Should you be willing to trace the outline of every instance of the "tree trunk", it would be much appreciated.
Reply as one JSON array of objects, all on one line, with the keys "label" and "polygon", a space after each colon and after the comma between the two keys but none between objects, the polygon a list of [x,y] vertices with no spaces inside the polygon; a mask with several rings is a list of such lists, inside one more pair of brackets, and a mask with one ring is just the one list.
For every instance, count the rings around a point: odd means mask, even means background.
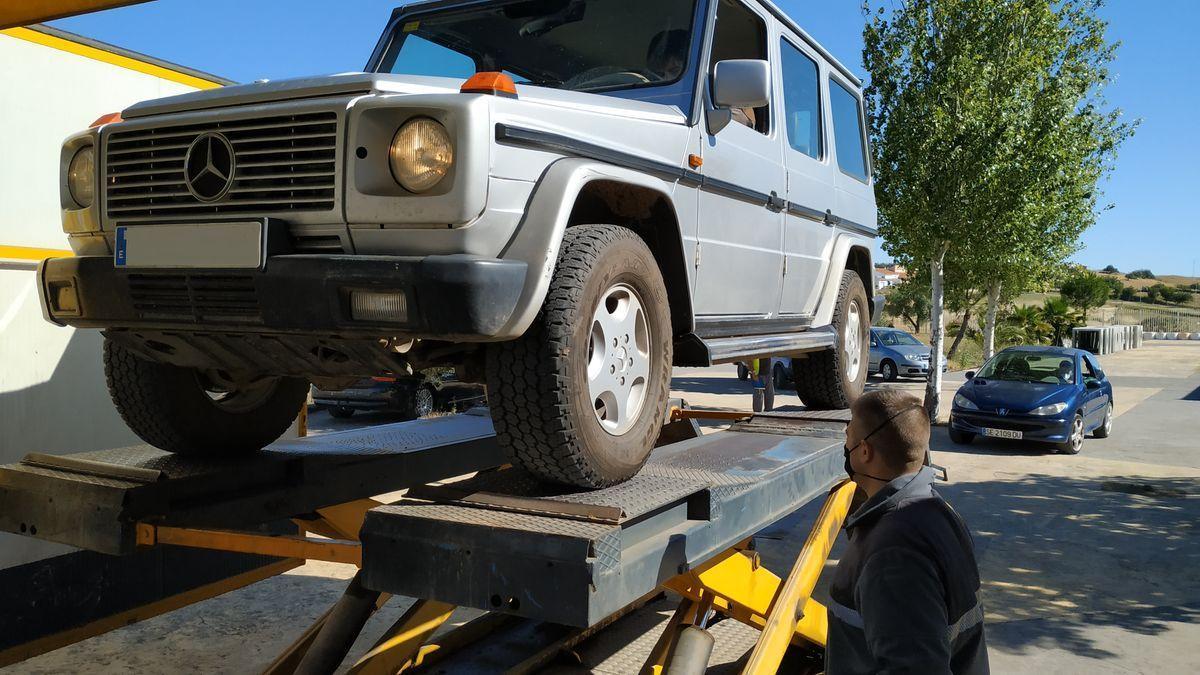
[{"label": "tree trunk", "polygon": [[940,406],[940,394],[943,377],[942,369],[945,362],[943,351],[944,343],[944,324],[943,307],[944,293],[943,282],[944,260],[947,246],[943,243],[931,262],[931,309],[930,326],[931,330],[930,343],[931,348],[930,371],[926,388],[924,405],[932,423],[936,422]]},{"label": "tree trunk", "polygon": [[947,361],[951,360],[956,353],[966,333],[971,316],[971,310],[969,307],[964,313],[962,317],[959,329],[947,353],[946,358]]},{"label": "tree trunk", "polygon": [[1001,281],[995,281],[988,287],[986,314],[983,341],[983,357],[985,361],[993,356],[995,352],[995,331],[1001,288]]}]

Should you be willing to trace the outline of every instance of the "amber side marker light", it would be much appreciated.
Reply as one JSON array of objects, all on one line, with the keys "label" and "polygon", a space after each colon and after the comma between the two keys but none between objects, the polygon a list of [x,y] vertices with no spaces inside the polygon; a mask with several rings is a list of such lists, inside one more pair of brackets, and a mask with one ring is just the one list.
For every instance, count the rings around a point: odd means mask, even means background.
[{"label": "amber side marker light", "polygon": [[496,95],[511,98],[518,98],[515,84],[511,77],[501,72],[478,72],[469,78],[460,88],[460,93],[474,93]]},{"label": "amber side marker light", "polygon": [[95,128],[107,124],[121,122],[123,119],[120,112],[113,112],[101,116],[90,125],[89,128]]},{"label": "amber side marker light", "polygon": [[691,153],[688,157],[688,163],[690,167],[694,169],[699,168],[703,165],[703,159],[699,156]]}]

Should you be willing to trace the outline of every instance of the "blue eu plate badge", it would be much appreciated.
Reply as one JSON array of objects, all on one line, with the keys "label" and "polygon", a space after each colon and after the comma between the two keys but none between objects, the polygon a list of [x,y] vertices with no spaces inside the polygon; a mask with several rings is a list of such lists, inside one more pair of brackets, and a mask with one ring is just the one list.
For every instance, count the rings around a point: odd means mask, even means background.
[{"label": "blue eu plate badge", "polygon": [[114,262],[114,266],[125,266],[127,262],[126,226],[120,226],[116,228]]}]

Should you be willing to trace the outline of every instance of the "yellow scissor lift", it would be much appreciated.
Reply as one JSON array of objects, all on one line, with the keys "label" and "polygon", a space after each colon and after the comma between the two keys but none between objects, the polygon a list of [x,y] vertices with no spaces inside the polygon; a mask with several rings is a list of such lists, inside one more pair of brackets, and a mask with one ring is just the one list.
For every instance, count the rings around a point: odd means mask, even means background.
[{"label": "yellow scissor lift", "polygon": [[[16,531],[29,520],[43,523],[37,536],[112,553],[165,545],[275,556],[296,565],[307,559],[360,566],[342,598],[299,637],[268,669],[269,673],[327,673],[339,668],[369,617],[391,597],[390,589],[418,599],[349,670],[356,673],[392,673],[423,669],[470,653],[519,624],[557,619],[555,637],[505,668],[510,672],[532,672],[668,591],[680,602],[642,667],[644,673],[702,673],[714,643],[705,628],[717,614],[762,631],[744,661],[743,672],[775,673],[790,646],[817,651],[825,645],[826,612],[811,596],[850,505],[855,485],[838,480],[843,414],[757,415],[676,409],[650,464],[612,500],[636,490],[640,479],[663,496],[642,506],[604,506],[603,491],[570,495],[527,494],[497,486],[528,483],[502,464],[484,414],[475,413],[369,432],[346,432],[272,446],[278,456],[235,471],[249,484],[231,490],[228,465],[214,481],[223,487],[203,508],[194,507],[206,481],[197,479],[198,468],[174,469],[175,458],[147,449],[57,457],[32,456],[20,465],[0,466],[0,529]],[[522,530],[530,523],[553,534],[556,527],[591,532],[586,560],[552,556],[547,562],[570,572],[576,562],[593,575],[587,589],[539,588],[540,580],[502,589],[496,580],[463,584],[439,558],[463,553],[440,540],[438,556],[427,555],[418,525],[471,545],[479,557],[552,534]],[[763,566],[752,544],[752,534],[825,493],[825,502],[791,570],[783,580]],[[423,483],[462,474],[467,466],[482,473],[466,481],[412,491],[392,506],[367,498],[340,499],[358,489],[374,495],[387,491],[372,476],[404,467]],[[231,522],[230,513],[257,514],[266,523],[268,507],[247,506],[262,501],[289,512],[299,535],[265,535],[240,528],[208,526]],[[638,588],[637,555],[670,540],[653,554],[678,566],[677,573],[652,575]],[[455,629],[438,633],[458,606],[495,609]],[[706,468],[717,457],[733,457],[738,468],[709,476],[687,464],[696,456]],[[378,438],[392,432],[393,453],[359,447],[362,438]],[[733,430],[699,435],[698,418],[733,422]],[[597,554],[596,547],[623,538],[638,539],[623,550]],[[306,502],[323,503],[320,487],[339,497],[339,503],[307,509]],[[675,545],[681,532],[702,547],[692,552]],[[113,498],[94,491],[95,476],[104,476]],[[81,476],[88,485],[87,499],[71,500]],[[618,573],[596,572],[607,554]],[[191,509],[174,506],[162,494],[177,494]],[[554,586],[553,573],[535,570],[544,585]],[[496,554],[491,565],[522,557]],[[707,486],[694,491],[679,475]],[[523,566],[498,572],[520,578]],[[336,459],[311,447],[334,447]],[[441,442],[423,444],[422,429]],[[676,493],[654,486],[683,483]],[[561,594],[565,598],[556,609],[546,605]],[[747,465],[759,470],[738,482]],[[468,585],[483,596],[463,595]],[[740,524],[724,526],[737,513]]]}]

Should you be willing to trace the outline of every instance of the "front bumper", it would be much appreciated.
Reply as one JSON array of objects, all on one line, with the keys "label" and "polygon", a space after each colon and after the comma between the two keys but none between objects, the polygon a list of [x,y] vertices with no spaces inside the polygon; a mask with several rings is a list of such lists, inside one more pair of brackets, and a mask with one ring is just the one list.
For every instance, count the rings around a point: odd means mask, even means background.
[{"label": "front bumper", "polygon": [[[263,270],[208,270],[118,269],[108,256],[49,259],[39,267],[39,288],[44,316],[53,323],[84,328],[120,328],[171,331],[216,331],[359,337],[413,337],[458,340],[485,340],[497,334],[516,309],[526,276],[525,262],[460,255],[414,257],[335,255],[282,255],[269,257]],[[397,292],[405,296],[406,317],[396,320],[355,320],[350,313],[351,291]]]},{"label": "front bumper", "polygon": [[1029,440],[1059,443],[1067,441],[1070,437],[1072,420],[1066,417],[1052,416],[1038,416],[1022,414],[1009,414],[1003,415],[993,412],[967,410],[955,407],[951,411],[950,426],[957,430],[983,436],[985,428],[1022,432],[1022,440]]}]

